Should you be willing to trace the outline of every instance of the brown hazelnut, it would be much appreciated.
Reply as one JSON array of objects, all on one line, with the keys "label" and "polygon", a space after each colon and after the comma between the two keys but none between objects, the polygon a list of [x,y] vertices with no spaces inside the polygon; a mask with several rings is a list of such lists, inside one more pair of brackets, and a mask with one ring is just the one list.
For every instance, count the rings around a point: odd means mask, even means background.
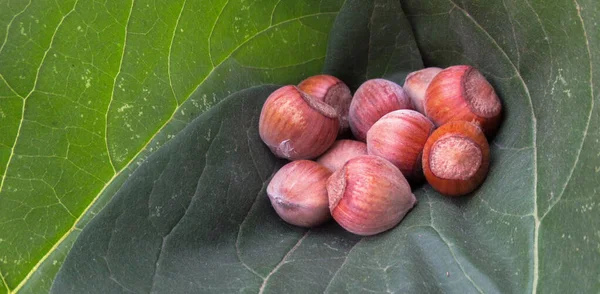
[{"label": "brown hazelnut", "polygon": [[425,145],[423,153],[423,170],[428,183],[441,194],[449,196],[458,196],[473,192],[484,180],[488,174],[490,155],[489,146],[485,136],[482,131],[477,125],[464,121],[454,121],[443,125],[431,134]]},{"label": "brown hazelnut", "polygon": [[360,86],[354,95],[350,106],[349,115],[349,121],[352,132],[357,139],[364,142],[366,139],[367,132],[374,123],[386,114],[392,111],[402,109],[414,109],[410,100],[401,87],[395,83],[384,79],[373,79],[367,81]]},{"label": "brown hazelnut", "polygon": [[369,154],[383,157],[399,168],[405,177],[412,182],[416,182],[423,179],[423,175],[421,163],[422,152],[429,135],[433,132],[434,126],[432,122],[419,112],[411,110],[396,110],[385,115],[375,123],[367,133],[367,146]]},{"label": "brown hazelnut", "polygon": [[424,106],[423,105],[426,91],[431,81],[442,69],[437,67],[429,67],[410,73],[406,78],[403,87],[406,93],[410,98],[415,109],[420,113],[425,114]]},{"label": "brown hazelnut", "polygon": [[297,160],[289,163],[282,167],[273,177],[267,188],[267,194],[273,207],[279,216],[286,222],[297,226],[306,227],[310,227],[320,225],[330,218],[326,185],[327,180],[331,174],[330,170],[315,162],[307,160]]},{"label": "brown hazelnut", "polygon": [[380,157],[368,155],[363,155],[350,160],[330,177],[327,184],[327,189],[329,197],[329,208],[334,219],[345,229],[355,234],[367,236],[377,234],[387,230],[397,225],[414,205],[416,200],[407,181],[399,170],[391,163]]},{"label": "brown hazelnut", "polygon": [[367,145],[363,142],[352,140],[337,140],[333,145],[333,146],[317,159],[317,162],[321,164],[329,169],[333,172],[340,168],[349,160],[358,156],[363,155],[367,155]]},{"label": "brown hazelnut", "polygon": [[300,90],[326,103],[334,108],[337,112],[340,123],[339,133],[342,134],[349,130],[348,114],[350,105],[352,99],[352,95],[350,90],[346,84],[334,76],[322,74],[324,75],[318,75],[312,76],[302,81],[298,86]]},{"label": "brown hazelnut", "polygon": [[438,126],[442,125],[448,122],[460,120],[474,123],[480,126],[486,135],[490,136],[494,134],[500,124],[502,107],[500,101],[493,88],[481,73],[474,67],[463,65],[447,67],[434,77],[426,91],[425,104],[425,111],[427,116]]},{"label": "brown hazelnut", "polygon": [[272,93],[264,103],[259,120],[259,133],[262,140],[271,150],[277,156],[291,160],[316,158],[328,149],[336,139],[339,127],[339,122],[336,111],[329,105],[299,90],[294,86],[285,86]]}]

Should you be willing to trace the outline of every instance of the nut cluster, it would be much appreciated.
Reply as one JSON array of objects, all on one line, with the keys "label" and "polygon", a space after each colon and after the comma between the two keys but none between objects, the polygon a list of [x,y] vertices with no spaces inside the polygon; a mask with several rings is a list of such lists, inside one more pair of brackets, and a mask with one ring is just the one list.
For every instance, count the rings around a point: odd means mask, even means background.
[{"label": "nut cluster", "polygon": [[[408,74],[403,87],[391,81],[379,79],[365,81],[352,96],[350,89],[340,80],[330,75],[318,75],[307,78],[297,86],[289,85],[278,89],[269,96],[263,106],[259,122],[259,132],[262,140],[276,156],[291,160],[274,175],[266,190],[273,208],[283,220],[291,224],[304,227],[318,226],[332,218],[346,230],[359,235],[374,235],[392,228],[398,224],[417,202],[410,185],[418,185],[425,179],[436,190],[445,196],[458,196],[470,193],[482,184],[488,173],[490,158],[488,139],[494,135],[500,125],[502,105],[492,86],[476,68],[464,65],[445,68],[427,68]],[[356,140],[337,138],[348,137],[350,131]]]}]

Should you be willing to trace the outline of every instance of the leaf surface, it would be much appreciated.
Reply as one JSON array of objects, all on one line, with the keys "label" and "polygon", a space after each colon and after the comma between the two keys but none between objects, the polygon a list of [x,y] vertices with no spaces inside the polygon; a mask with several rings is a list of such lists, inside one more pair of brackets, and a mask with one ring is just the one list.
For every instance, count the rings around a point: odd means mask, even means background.
[{"label": "leaf surface", "polygon": [[[84,230],[54,284],[53,291],[57,293],[86,291],[109,292],[251,292],[272,291],[295,292],[299,291],[324,292],[359,239],[333,224],[313,230],[295,228],[282,222],[272,209],[266,196],[265,189],[271,175],[283,163],[273,157],[257,135],[258,119],[263,102],[276,87],[265,86],[236,93],[194,121],[178,136],[152,155],[130,178],[107,207]],[[343,31],[350,20],[355,24],[354,32],[338,35],[330,40],[330,50],[344,50],[350,54],[345,61],[361,63],[356,68],[358,82],[368,77],[383,76],[401,82],[407,73],[423,66],[409,27],[398,2],[381,0],[374,3],[362,1],[347,1],[333,29]],[[381,40],[377,42],[355,46],[350,41],[358,35]],[[337,69],[335,55],[328,55],[326,71],[335,73]],[[302,279],[296,279],[299,272],[304,273]],[[129,248],[143,248],[133,253]]]},{"label": "leaf surface", "polygon": [[327,34],[342,4],[342,0],[319,3],[312,1],[283,2],[275,0],[258,2],[217,0],[207,1],[155,1],[139,0],[98,2],[85,0],[50,1],[7,1],[0,1],[0,88],[0,242],[0,293],[17,291],[37,293],[47,291],[64,258],[83,227],[110,199],[129,175],[154,151],[171,139],[193,119],[232,93],[253,86],[268,83],[291,83],[302,77],[320,72],[326,54]]},{"label": "leaf surface", "polygon": [[[399,1],[267,1],[256,3],[225,1],[114,2],[104,6],[80,1],[0,3],[1,40],[5,40],[0,50],[0,167],[5,167],[0,192],[0,275],[5,291],[46,292],[64,257],[70,254],[53,285],[54,293],[106,292],[331,292],[520,293],[525,292],[592,293],[600,288],[600,220],[597,216],[600,175],[600,131],[599,98],[600,6],[592,0],[504,1],[407,0]],[[474,65],[489,79],[502,99],[505,115],[501,130],[492,143],[492,166],[485,184],[469,197],[454,199],[443,197],[426,185],[415,191],[419,202],[403,222],[391,231],[364,239],[346,233],[333,223],[308,231],[284,224],[273,211],[264,192],[271,175],[284,163],[270,154],[257,135],[257,120],[264,98],[277,87],[263,83],[295,83],[308,75],[321,71],[339,76],[354,89],[367,78],[383,77],[402,83],[406,73],[425,66]],[[108,206],[89,222],[109,202]]]},{"label": "leaf surface", "polygon": [[[235,167],[224,162],[240,153],[213,157],[226,172],[213,171],[223,183],[221,188],[199,183],[192,204],[165,244],[158,234],[136,234],[132,237],[110,238],[111,233],[137,227],[134,221],[122,221],[143,197],[123,189],[107,209],[87,228],[75,247],[55,283],[55,292],[89,289],[86,277],[98,275],[96,267],[86,266],[94,257],[108,256],[120,262],[107,263],[130,275],[102,274],[92,282],[127,286],[133,291],[145,291],[150,279],[158,291],[255,292],[444,292],[454,293],[593,292],[599,288],[600,234],[597,213],[597,184],[600,180],[598,93],[598,30],[592,30],[599,9],[593,2],[540,1],[461,2],[435,1],[401,1],[426,66],[444,66],[465,63],[478,67],[495,87],[503,102],[505,115],[501,131],[493,141],[491,170],[483,186],[470,196],[456,199],[441,196],[426,185],[414,192],[420,202],[399,226],[388,232],[374,237],[358,238],[343,233],[335,224],[307,231],[287,226],[274,214],[264,194],[269,172],[257,172],[255,185],[245,184],[251,193],[238,193],[233,208],[228,201],[212,202],[240,186],[228,184]],[[380,18],[400,9],[394,2],[375,1],[372,7],[364,2],[347,1],[337,18],[332,30],[324,71],[343,76],[354,88],[367,78],[381,76],[400,81],[404,73],[421,65],[411,59],[415,43],[407,37],[400,17]],[[143,235],[161,239],[159,259],[148,270],[157,269],[158,276],[134,276],[130,267],[138,259],[152,264],[151,254],[114,253],[111,246],[140,247],[145,244],[154,253],[159,243],[138,241]],[[281,164],[273,159],[258,165],[272,172]],[[201,119],[220,121],[222,110],[216,109]],[[231,104],[240,103],[249,92],[242,92],[226,101]],[[151,188],[157,182],[136,182],[135,191]],[[240,134],[234,143],[218,145],[227,150],[244,142]],[[231,213],[239,206],[250,207],[247,213]],[[159,161],[149,160],[147,168],[157,168]],[[129,180],[128,185],[142,178],[140,173]],[[175,154],[165,148],[155,154]],[[221,192],[206,197],[214,188]],[[366,40],[353,47],[356,39]],[[399,33],[383,33],[384,28]],[[189,129],[200,128],[194,122]],[[256,167],[248,165],[249,173]],[[263,88],[250,91],[270,91]],[[228,116],[227,121],[238,121]]]},{"label": "leaf surface", "polygon": [[[598,200],[597,188],[600,181],[600,117],[598,110],[600,67],[598,52],[600,37],[595,20],[599,16],[600,8],[597,3],[589,1],[496,1],[479,5],[472,1],[402,1],[414,29],[425,63],[443,66],[459,63],[474,64],[491,80],[503,99],[506,116],[500,134],[493,143],[494,161],[490,178],[474,198],[483,202],[489,208],[461,212],[466,220],[443,229],[443,234],[451,236],[450,242],[469,264],[464,271],[482,291],[488,292],[488,281],[493,281],[493,288],[503,292],[519,292],[522,288],[534,292],[593,292],[600,287],[600,230],[600,219],[595,211]],[[486,230],[485,235],[459,236],[456,227],[467,228],[468,222]],[[498,224],[486,228],[481,222]],[[469,218],[478,214],[478,222]]]}]

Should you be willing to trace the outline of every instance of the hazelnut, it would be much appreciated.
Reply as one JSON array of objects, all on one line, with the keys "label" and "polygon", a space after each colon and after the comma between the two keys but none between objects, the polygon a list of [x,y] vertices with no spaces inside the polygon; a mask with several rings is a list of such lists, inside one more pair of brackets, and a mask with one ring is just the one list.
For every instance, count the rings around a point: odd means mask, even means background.
[{"label": "hazelnut", "polygon": [[431,81],[442,69],[437,67],[429,67],[410,73],[406,78],[404,83],[403,88],[411,100],[412,104],[417,111],[423,114],[425,114],[424,106],[423,105],[426,91]]},{"label": "hazelnut", "polygon": [[374,123],[386,114],[392,111],[402,109],[414,109],[410,100],[401,87],[395,83],[384,79],[373,79],[367,81],[360,86],[354,95],[350,106],[349,115],[349,121],[352,132],[357,139],[364,142],[366,139],[367,132]]},{"label": "hazelnut", "polygon": [[316,75],[308,78],[301,82],[298,86],[300,90],[326,103],[334,108],[337,112],[340,123],[339,133],[342,134],[349,130],[348,114],[352,96],[351,92],[347,85],[336,77],[329,75]]},{"label": "hazelnut", "polygon": [[426,91],[425,104],[425,111],[427,116],[438,126],[442,125],[448,122],[460,120],[476,123],[481,127],[487,136],[493,135],[498,127],[501,119],[501,112],[502,108],[501,103],[492,86],[478,70],[470,66],[462,65],[445,68],[434,77]]},{"label": "hazelnut", "polygon": [[397,225],[416,202],[416,198],[411,192],[411,188],[402,174],[393,164],[380,157],[368,155],[363,155],[350,160],[341,168],[332,174],[327,183],[327,189],[329,197],[329,208],[334,219],[345,229],[355,234],[367,236],[377,234],[387,230]]},{"label": "hazelnut", "polygon": [[335,141],[339,127],[339,122],[336,111],[329,105],[299,90],[294,86],[285,86],[272,93],[264,103],[259,120],[259,133],[262,140],[271,150],[277,156],[291,160],[315,158],[327,150]]},{"label": "hazelnut", "polygon": [[333,146],[317,159],[317,163],[319,163],[331,170],[333,172],[340,168],[349,160],[358,156],[363,155],[367,155],[367,145],[363,142],[352,140],[337,140],[333,145]]},{"label": "hazelnut", "polygon": [[367,146],[369,155],[374,155],[382,157],[386,159],[399,168],[403,175],[410,181],[415,182],[423,179],[421,160],[423,149],[428,138],[434,129],[433,123],[427,118],[419,112],[411,110],[396,110],[385,115],[375,123],[367,133]]},{"label": "hazelnut", "polygon": [[267,194],[273,207],[279,216],[286,222],[297,226],[306,227],[310,227],[320,225],[330,218],[326,185],[327,180],[331,174],[330,170],[315,162],[307,160],[297,160],[289,163],[282,167],[273,177],[267,188]]},{"label": "hazelnut", "polygon": [[485,136],[482,131],[477,125],[464,121],[453,121],[442,126],[432,133],[425,145],[423,153],[423,170],[428,183],[436,190],[445,196],[459,196],[472,192],[483,182],[488,172],[490,155],[489,146]]}]

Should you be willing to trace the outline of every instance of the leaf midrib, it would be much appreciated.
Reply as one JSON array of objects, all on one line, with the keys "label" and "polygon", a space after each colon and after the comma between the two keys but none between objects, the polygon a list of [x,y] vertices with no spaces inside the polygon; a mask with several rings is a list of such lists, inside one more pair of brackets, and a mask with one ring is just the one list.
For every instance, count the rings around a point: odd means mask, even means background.
[{"label": "leaf midrib", "polygon": [[10,289],[5,279],[4,275],[0,269],[0,279],[2,280],[3,284],[5,287],[8,293],[10,293],[11,290]]},{"label": "leaf midrib", "polygon": [[584,131],[579,149],[576,154],[576,159],[572,167],[568,176],[567,175],[567,180],[563,186],[561,191],[554,202],[552,202],[548,208],[540,218],[540,222],[544,218],[561,199],[570,181],[576,167],[579,161],[580,155],[583,148],[583,145],[587,137],[593,111],[595,104],[594,93],[593,72],[593,68],[592,57],[587,32],[583,18],[581,14],[581,9],[577,1],[578,0],[573,0],[576,6],[577,13],[582,27],[585,39],[587,52],[589,61],[589,79],[590,91],[591,103],[586,125]]},{"label": "leaf midrib", "polygon": [[533,203],[534,233],[534,241],[532,245],[534,257],[532,289],[532,293],[537,293],[538,275],[539,277],[539,257],[538,250],[539,228],[540,222],[538,217],[537,198],[538,194],[537,190],[538,182],[537,147],[537,119],[535,115],[532,98],[526,83],[512,60],[498,43],[469,13],[455,3],[454,0],[447,0],[459,10],[482,32],[491,40],[493,45],[499,50],[509,63],[515,72],[527,95],[531,110],[532,128],[533,175],[534,181],[533,186]]}]

